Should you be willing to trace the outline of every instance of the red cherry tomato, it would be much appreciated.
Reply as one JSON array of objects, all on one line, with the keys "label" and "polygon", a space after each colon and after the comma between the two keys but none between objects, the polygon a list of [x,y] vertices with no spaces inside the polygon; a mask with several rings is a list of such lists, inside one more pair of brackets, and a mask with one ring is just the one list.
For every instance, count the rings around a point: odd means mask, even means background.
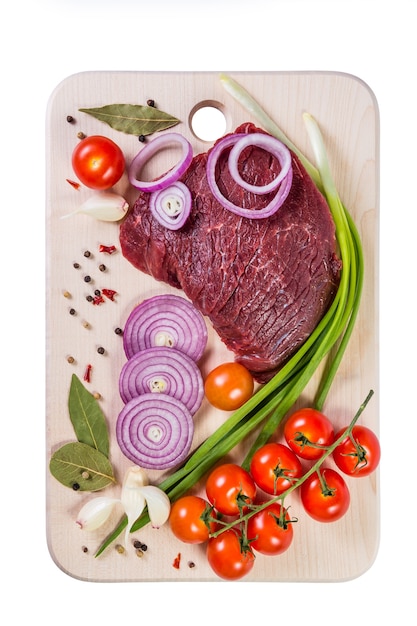
[{"label": "red cherry tomato", "polygon": [[[378,465],[380,460],[381,453],[379,440],[373,431],[365,426],[356,424],[352,430],[352,438],[348,436],[337,447],[333,453],[333,459],[340,470],[346,474],[353,477],[364,477],[374,472]],[[337,440],[347,428],[343,428],[334,436]]]},{"label": "red cherry tomato", "polygon": [[309,460],[314,460],[318,459],[323,455],[325,446],[330,446],[334,441],[334,429],[332,424],[328,418],[320,412],[312,408],[303,408],[289,416],[284,426],[284,437],[289,447],[301,458]]},{"label": "red cherry tomato", "polygon": [[124,172],[125,166],[125,161],[124,156],[119,146],[110,139],[103,136],[91,136],[83,139],[76,145],[72,155],[72,164],[74,172],[82,183],[86,186],[93,189],[100,190],[108,189],[115,185],[120,179]]},{"label": "red cherry tomato", "polygon": [[272,503],[266,508],[258,512],[248,520],[247,533],[248,539],[252,548],[261,553],[267,555],[277,555],[282,553],[288,549],[292,542],[293,538],[293,527],[288,514],[284,509],[283,513],[281,507],[278,503]]},{"label": "red cherry tomato", "polygon": [[197,544],[206,542],[209,538],[209,534],[215,530],[216,526],[215,522],[210,521],[210,517],[215,517],[215,513],[210,506],[208,502],[199,496],[190,495],[180,498],[172,504],[169,520],[171,530],[177,538],[186,543]]},{"label": "red cherry tomato", "polygon": [[332,522],[341,518],[348,510],[350,503],[350,494],[346,483],[341,475],[331,468],[321,468],[320,471],[322,481],[317,473],[313,473],[300,487],[300,497],[305,510],[315,520],[321,522]]},{"label": "red cherry tomato", "polygon": [[214,469],[208,477],[206,483],[206,493],[209,501],[217,511],[225,515],[234,516],[239,514],[240,510],[247,511],[247,505],[252,503],[256,494],[256,486],[254,480],[248,472],[238,465],[229,463],[231,464],[224,464]]},{"label": "red cherry tomato", "polygon": [[245,548],[241,546],[241,535],[236,531],[232,529],[228,529],[216,537],[210,538],[207,545],[207,559],[214,572],[220,577],[226,580],[237,580],[247,575],[252,570],[255,559],[254,555],[250,548]]},{"label": "red cherry tomato", "polygon": [[292,479],[296,479],[302,476],[303,470],[300,460],[290,448],[282,444],[273,442],[266,444],[257,450],[252,458],[250,466],[250,473],[258,487],[269,494],[278,495],[287,490],[293,483]]},{"label": "red cherry tomato", "polygon": [[236,362],[228,362],[220,365],[213,369],[207,376],[205,382],[205,394],[209,402],[216,408],[227,411],[236,410],[246,402],[253,395],[254,385],[254,381],[252,376],[248,370],[242,365]]}]

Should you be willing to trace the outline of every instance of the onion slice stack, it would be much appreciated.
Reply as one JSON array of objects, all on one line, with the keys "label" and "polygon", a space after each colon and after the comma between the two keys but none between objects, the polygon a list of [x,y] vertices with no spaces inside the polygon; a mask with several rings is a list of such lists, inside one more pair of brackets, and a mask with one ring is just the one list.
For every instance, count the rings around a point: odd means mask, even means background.
[{"label": "onion slice stack", "polygon": [[120,396],[125,404],[137,396],[152,393],[156,401],[160,394],[170,395],[183,403],[193,416],[201,405],[204,395],[204,386],[201,373],[195,362],[187,355],[173,348],[157,347],[144,350],[135,354],[124,364],[119,377],[119,386]]},{"label": "onion slice stack", "polygon": [[136,306],[130,314],[126,322],[123,334],[123,342],[125,354],[128,359],[140,351],[156,346],[171,347],[183,352],[196,362],[201,358],[207,343],[207,328],[203,317],[197,309],[185,298],[172,294],[163,294],[146,299]]},{"label": "onion slice stack", "polygon": [[132,399],[125,405],[119,414],[116,425],[116,435],[119,446],[124,455],[138,466],[148,469],[162,470],[171,468],[181,463],[188,456],[194,433],[194,424],[191,414],[183,403],[169,395],[161,394],[157,397],[152,393],[147,393]]},{"label": "onion slice stack", "polygon": [[[288,195],[292,185],[293,174],[291,153],[283,143],[274,137],[264,133],[236,133],[226,136],[217,142],[209,153],[207,161],[207,179],[212,194],[223,207],[241,217],[247,217],[251,219],[260,219],[270,217],[281,207]],[[240,156],[245,148],[250,146],[259,147],[269,152],[277,159],[281,168],[279,174],[269,183],[265,185],[253,185],[244,180],[239,173],[238,165]],[[223,195],[217,183],[216,176],[216,168],[218,160],[224,150],[231,148],[228,158],[229,171],[235,183],[247,191],[255,194],[262,195],[275,191],[275,194],[266,206],[261,209],[251,209],[236,205]]]}]

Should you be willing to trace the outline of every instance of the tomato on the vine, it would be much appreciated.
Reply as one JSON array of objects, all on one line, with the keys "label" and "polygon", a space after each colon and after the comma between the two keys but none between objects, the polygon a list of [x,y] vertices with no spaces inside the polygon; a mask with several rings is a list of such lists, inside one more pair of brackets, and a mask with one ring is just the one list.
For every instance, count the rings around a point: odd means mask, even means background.
[{"label": "tomato on the vine", "polygon": [[122,151],[117,144],[107,137],[96,135],[83,138],[76,146],[72,155],[72,164],[74,172],[82,183],[88,187],[97,190],[103,190],[108,189],[115,185],[123,175],[125,167],[125,159]]},{"label": "tomato on the vine", "polygon": [[[347,475],[354,477],[362,477],[367,476],[375,471],[379,463],[381,453],[379,440],[374,432],[366,426],[356,424],[353,428],[351,438],[348,434],[336,448],[333,453],[333,458],[338,468]],[[340,438],[347,428],[343,428],[336,434],[335,439]]]},{"label": "tomato on the vine", "polygon": [[309,460],[315,460],[320,458],[323,454],[326,447],[331,445],[334,441],[334,429],[330,420],[322,413],[312,408],[303,408],[290,415],[284,425],[284,437],[289,447],[301,458]]},{"label": "tomato on the vine", "polygon": [[207,558],[210,565],[214,572],[220,577],[227,580],[236,580],[248,574],[253,568],[255,557],[252,551],[248,545],[245,546],[241,535],[237,530],[229,529],[223,532],[216,537],[210,538],[207,545]]},{"label": "tomato on the vine", "polygon": [[216,523],[211,518],[215,517],[216,515],[209,503],[201,497],[193,495],[188,495],[180,498],[172,504],[169,520],[171,530],[177,538],[186,543],[197,544],[206,542],[209,538],[210,533],[214,531],[216,527]]},{"label": "tomato on the vine", "polygon": [[293,538],[293,527],[287,510],[281,508],[281,505],[273,502],[267,507],[259,511],[249,518],[247,528],[247,536],[251,546],[255,550],[266,555],[277,555],[282,553],[288,549],[292,542]]},{"label": "tomato on the vine", "polygon": [[204,388],[207,399],[214,407],[221,410],[230,411],[238,409],[241,406],[253,395],[254,387],[254,381],[252,376],[248,370],[241,364],[237,362],[226,362],[216,367],[210,371],[205,380]]},{"label": "tomato on the vine", "polygon": [[217,467],[209,475],[206,482],[206,494],[209,501],[217,511],[225,515],[232,516],[238,515],[242,511],[247,510],[247,506],[253,502],[256,494],[256,485],[250,474],[239,465],[231,463],[227,463]]},{"label": "tomato on the vine", "polygon": [[316,472],[311,475],[300,487],[300,497],[305,510],[311,517],[317,521],[324,522],[332,522],[341,518],[348,510],[350,503],[350,495],[348,487],[342,476],[337,472],[330,468],[320,468],[320,475]]},{"label": "tomato on the vine", "polygon": [[294,481],[302,476],[303,470],[300,460],[290,448],[280,443],[271,442],[260,447],[253,455],[250,466],[250,473],[258,487],[268,494],[274,495],[278,495],[284,492],[292,485]]}]

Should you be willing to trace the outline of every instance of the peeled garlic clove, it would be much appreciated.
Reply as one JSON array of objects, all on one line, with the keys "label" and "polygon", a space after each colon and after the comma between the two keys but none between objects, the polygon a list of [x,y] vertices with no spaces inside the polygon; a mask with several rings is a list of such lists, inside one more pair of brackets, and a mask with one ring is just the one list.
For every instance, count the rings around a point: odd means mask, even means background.
[{"label": "peeled garlic clove", "polygon": [[171,506],[170,500],[166,493],[161,489],[152,485],[142,486],[141,492],[146,501],[151,524],[153,528],[158,528],[164,524],[168,520]]},{"label": "peeled garlic clove", "polygon": [[106,190],[95,193],[86,200],[77,210],[70,214],[63,216],[64,218],[79,213],[90,215],[90,216],[102,221],[119,221],[125,216],[129,208],[127,201],[121,196],[111,191]]},{"label": "peeled garlic clove", "polygon": [[94,498],[86,503],[79,512],[76,523],[81,529],[89,531],[99,528],[109,517],[114,507],[119,500],[103,496]]}]

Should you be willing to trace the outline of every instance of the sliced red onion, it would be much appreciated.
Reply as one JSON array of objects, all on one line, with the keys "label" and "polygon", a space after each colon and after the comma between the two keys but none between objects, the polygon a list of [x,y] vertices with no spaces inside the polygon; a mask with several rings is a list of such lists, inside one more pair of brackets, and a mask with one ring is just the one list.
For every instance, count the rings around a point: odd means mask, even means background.
[{"label": "sliced red onion", "polygon": [[126,403],[140,395],[151,393],[157,398],[159,394],[169,395],[181,401],[193,416],[201,405],[204,395],[204,385],[201,373],[195,362],[187,355],[173,348],[155,347],[138,352],[125,363],[121,371],[119,379],[119,389],[122,400]]},{"label": "sliced red onion", "polygon": [[[210,189],[213,195],[216,199],[223,207],[241,217],[247,217],[251,219],[261,219],[269,217],[274,214],[282,205],[287,197],[292,185],[293,174],[292,167],[289,168],[287,173],[280,182],[277,192],[270,202],[263,208],[258,210],[254,209],[248,209],[234,204],[224,196],[217,185],[216,176],[216,164],[221,154],[225,149],[236,145],[242,139],[251,135],[236,133],[225,137],[216,144],[209,153],[207,161],[207,178]],[[243,187],[246,188],[248,184],[238,175],[236,182],[240,185],[239,178],[244,183]],[[251,186],[251,191],[257,189],[261,189],[261,193],[265,193],[263,187]],[[269,138],[274,142],[280,141],[266,134],[265,137]],[[236,159],[236,152],[234,157]],[[234,159],[232,157],[232,164]]]},{"label": "sliced red onion", "polygon": [[126,322],[123,334],[123,343],[126,356],[129,359],[138,352],[145,349],[158,346],[167,347],[172,347],[186,354],[196,362],[201,358],[207,343],[207,328],[203,317],[193,304],[184,298],[173,294],[165,294],[156,296],[143,301],[133,309]]},{"label": "sliced red onion", "polygon": [[192,198],[191,193],[187,186],[180,181],[176,181],[164,189],[151,193],[149,206],[153,215],[161,225],[171,230],[178,230],[185,224],[190,214],[192,205]]},{"label": "sliced red onion", "polygon": [[[237,141],[230,152],[228,160],[229,171],[236,183],[246,190],[256,194],[265,194],[276,190],[287,175],[292,164],[290,151],[283,143],[271,136],[261,133],[244,134]],[[243,150],[249,146],[254,146],[262,148],[272,154],[277,159],[280,164],[281,169],[278,175],[269,183],[262,186],[249,184],[241,176],[238,169],[238,164],[239,158]]]},{"label": "sliced red onion", "polygon": [[[193,155],[191,143],[185,137],[178,133],[165,133],[152,140],[152,141],[145,145],[132,161],[129,168],[128,176],[131,184],[142,191],[151,192],[164,189],[176,181],[183,175],[190,165]],[[182,150],[181,158],[177,164],[162,176],[152,181],[147,182],[140,179],[141,172],[145,164],[160,150],[169,147],[172,143],[179,144]]]},{"label": "sliced red onion", "polygon": [[148,393],[137,397],[129,401],[123,408],[118,417],[116,425],[116,435],[119,446],[124,455],[131,461],[142,468],[159,470],[171,468],[181,463],[188,456],[194,433],[194,424],[191,414],[183,403],[171,396]]}]

